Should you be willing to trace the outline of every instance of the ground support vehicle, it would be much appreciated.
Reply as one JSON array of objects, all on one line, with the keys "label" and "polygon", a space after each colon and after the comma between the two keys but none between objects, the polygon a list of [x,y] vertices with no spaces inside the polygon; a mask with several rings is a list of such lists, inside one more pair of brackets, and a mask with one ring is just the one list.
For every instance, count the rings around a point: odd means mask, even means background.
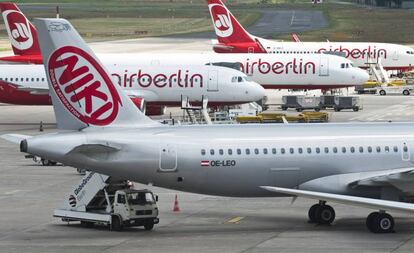
[{"label": "ground support vehicle", "polygon": [[74,186],[73,190],[67,195],[61,208],[54,211],[54,217],[58,217],[66,222],[79,221],[84,225],[90,227],[97,225],[107,225],[111,230],[120,231],[125,227],[142,226],[147,230],[153,229],[154,225],[159,223],[158,215],[157,198],[152,192],[146,189],[140,190],[131,189],[131,184],[124,180],[114,180],[108,176],[92,172],[87,172],[85,176],[81,179],[80,183]]},{"label": "ground support vehicle", "polygon": [[382,95],[380,96],[391,95],[405,95],[407,96],[411,94],[414,89],[414,85],[405,85],[403,86],[390,86],[378,87],[377,90],[377,94]]},{"label": "ground support vehicle", "polygon": [[283,96],[282,98],[282,102],[281,109],[283,110],[287,110],[288,108],[292,108],[296,109],[296,111],[300,112],[304,110],[311,110],[320,111],[322,106],[321,105],[321,98],[319,97],[307,97],[302,95],[294,96],[291,95],[287,96]]},{"label": "ground support vehicle", "polygon": [[336,111],[340,111],[346,109],[351,109],[354,111],[358,111],[363,108],[362,107],[359,101],[360,101],[359,97],[351,96],[338,96],[333,100],[335,101],[334,110]]}]

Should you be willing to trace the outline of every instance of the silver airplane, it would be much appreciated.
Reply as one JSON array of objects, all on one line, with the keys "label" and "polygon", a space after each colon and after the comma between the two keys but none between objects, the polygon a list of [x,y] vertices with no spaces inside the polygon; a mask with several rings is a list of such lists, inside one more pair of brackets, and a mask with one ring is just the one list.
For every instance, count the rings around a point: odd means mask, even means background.
[{"label": "silver airplane", "polygon": [[[340,124],[228,125],[165,126],[154,122],[138,111],[118,85],[114,85],[99,61],[68,21],[61,19],[39,19],[35,22],[40,35],[40,44],[58,127],[66,132],[34,136],[10,134],[1,137],[20,144],[20,151],[82,169],[88,169],[99,173],[162,187],[203,194],[242,197],[273,197],[300,196],[319,201],[309,209],[309,218],[312,223],[329,224],[335,220],[335,211],[326,201],[372,208],[380,211],[369,214],[366,222],[369,230],[376,233],[393,232],[395,219],[385,211],[395,210],[413,213],[414,205],[409,203],[414,195],[414,153],[414,124],[404,123]],[[83,75],[93,75],[93,81],[83,82]]]}]

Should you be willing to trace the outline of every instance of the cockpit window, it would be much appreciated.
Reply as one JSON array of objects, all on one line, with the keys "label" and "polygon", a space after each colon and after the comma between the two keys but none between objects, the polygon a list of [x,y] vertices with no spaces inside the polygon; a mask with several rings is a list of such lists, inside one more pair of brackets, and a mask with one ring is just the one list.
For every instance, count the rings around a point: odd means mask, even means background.
[{"label": "cockpit window", "polygon": [[341,68],[345,68],[345,64],[343,62],[341,65]]},{"label": "cockpit window", "polygon": [[231,83],[232,82],[237,82],[238,77],[236,76],[232,77]]},{"label": "cockpit window", "polygon": [[243,80],[243,79],[240,75],[238,78],[238,82],[242,82]]},{"label": "cockpit window", "polygon": [[406,51],[407,54],[411,54],[414,55],[414,51]]}]

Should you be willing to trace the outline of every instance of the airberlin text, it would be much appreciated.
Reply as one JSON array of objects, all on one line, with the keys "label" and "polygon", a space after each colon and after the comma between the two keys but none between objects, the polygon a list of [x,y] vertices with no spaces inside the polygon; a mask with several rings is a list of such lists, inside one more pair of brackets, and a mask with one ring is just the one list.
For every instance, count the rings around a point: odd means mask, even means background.
[{"label": "airberlin text", "polygon": [[113,73],[112,72],[112,76],[116,78],[116,82],[123,87],[132,87],[136,85],[142,88],[154,87],[161,88],[170,88],[175,87],[186,88],[190,88],[197,87],[202,88],[204,83],[203,75],[196,73],[192,73],[188,70],[179,70],[175,73],[169,75],[161,73],[147,73],[142,70],[138,70],[137,72],[131,73],[126,69],[123,74]]},{"label": "airberlin text", "polygon": [[316,74],[316,64],[313,62],[306,62],[301,59],[294,58],[292,61],[286,62],[279,61],[271,62],[264,61],[260,58],[256,61],[250,61],[248,58],[245,62],[241,62],[241,69],[244,73],[249,74],[254,74],[256,70],[261,74],[278,74],[276,75],[285,74],[283,75],[290,74]]}]

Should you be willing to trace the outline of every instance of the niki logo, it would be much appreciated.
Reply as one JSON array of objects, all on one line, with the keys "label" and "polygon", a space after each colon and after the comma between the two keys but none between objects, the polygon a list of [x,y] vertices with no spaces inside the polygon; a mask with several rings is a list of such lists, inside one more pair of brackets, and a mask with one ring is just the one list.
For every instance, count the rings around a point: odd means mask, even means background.
[{"label": "niki logo", "polygon": [[222,37],[228,37],[232,35],[233,31],[233,26],[231,20],[230,15],[228,11],[224,6],[217,4],[211,4],[209,6],[213,21],[215,29],[217,36]]},{"label": "niki logo", "polygon": [[30,27],[28,21],[23,14],[18,11],[14,10],[8,10],[3,12],[3,16],[5,23],[5,25],[13,46],[14,47],[19,50],[25,50],[30,48],[33,44],[33,38]]},{"label": "niki logo", "polygon": [[57,96],[68,111],[84,123],[103,126],[109,124],[115,120],[117,116],[122,103],[116,88],[109,77],[95,59],[91,57],[88,53],[79,48],[71,46],[65,46],[58,49],[52,53],[49,59],[47,67],[51,84]]}]

